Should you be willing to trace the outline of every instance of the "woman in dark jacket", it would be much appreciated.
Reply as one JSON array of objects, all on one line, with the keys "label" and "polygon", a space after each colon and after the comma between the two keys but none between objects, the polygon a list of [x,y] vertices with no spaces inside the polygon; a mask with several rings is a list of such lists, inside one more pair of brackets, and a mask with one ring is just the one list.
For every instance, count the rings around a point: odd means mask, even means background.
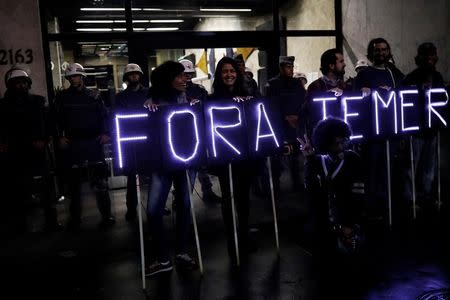
[{"label": "woman in dark jacket", "polygon": [[[169,172],[160,170],[152,170],[148,198],[147,213],[154,245],[157,254],[156,261],[146,268],[146,276],[154,275],[158,273],[171,271],[173,267],[169,257],[169,253],[167,237],[164,226],[163,217],[166,203],[170,189],[173,182],[175,190],[175,200],[177,204],[176,223],[177,245],[175,261],[179,266],[192,269],[197,267],[196,263],[187,253],[187,239],[190,232],[190,203],[188,185],[185,171],[183,170]],[[152,87],[150,91],[149,99],[143,105],[153,112],[157,111],[159,106],[163,105],[188,103],[186,99],[186,79],[183,65],[177,62],[167,61],[155,69],[152,73],[151,77]]]},{"label": "woman in dark jacket", "polygon": [[[236,206],[238,229],[237,227],[238,239],[238,243],[241,260],[246,258],[249,249],[248,236],[249,198],[250,190],[252,179],[255,175],[255,161],[246,160],[231,163],[232,168],[234,197]],[[213,85],[213,93],[209,98],[210,100],[233,101],[239,102],[251,99],[253,95],[248,95],[244,89],[242,76],[238,71],[237,63],[232,58],[224,57],[218,63],[216,69]],[[222,193],[222,212],[226,229],[228,250],[230,258],[233,264],[237,264],[235,245],[232,214],[231,199],[229,175],[227,166],[220,166],[211,171],[219,176],[219,181]]]}]

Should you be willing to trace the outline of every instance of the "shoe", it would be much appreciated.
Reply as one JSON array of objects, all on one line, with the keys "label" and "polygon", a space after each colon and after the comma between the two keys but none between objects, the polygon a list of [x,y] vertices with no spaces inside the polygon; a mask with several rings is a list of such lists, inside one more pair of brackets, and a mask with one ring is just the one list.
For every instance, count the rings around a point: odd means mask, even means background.
[{"label": "shoe", "polygon": [[194,270],[198,268],[198,265],[193,258],[191,258],[188,254],[184,253],[182,254],[180,254],[176,255],[175,260],[176,265],[181,268],[184,270]]},{"label": "shoe", "polygon": [[217,195],[211,190],[210,190],[202,193],[202,198],[203,202],[208,203],[220,203],[222,200],[222,198]]},{"label": "shoe", "polygon": [[67,225],[66,230],[70,232],[78,232],[80,229],[80,221],[74,220],[73,219],[69,221]]},{"label": "shoe", "polygon": [[112,216],[104,218],[103,218],[101,222],[99,223],[99,227],[102,229],[106,229],[112,226],[116,223],[115,218]]},{"label": "shoe", "polygon": [[127,222],[131,222],[135,221],[135,220],[137,216],[137,215],[136,211],[130,210],[126,212],[125,218]]},{"label": "shoe", "polygon": [[154,263],[147,267],[146,266],[145,272],[145,276],[151,276],[155,275],[159,273],[165,272],[169,272],[173,270],[173,267],[171,262],[169,261],[165,262],[161,262],[155,261]]},{"label": "shoe", "polygon": [[64,228],[64,227],[61,223],[57,222],[55,223],[46,224],[44,228],[44,232],[52,233],[53,232],[59,232],[63,230]]}]

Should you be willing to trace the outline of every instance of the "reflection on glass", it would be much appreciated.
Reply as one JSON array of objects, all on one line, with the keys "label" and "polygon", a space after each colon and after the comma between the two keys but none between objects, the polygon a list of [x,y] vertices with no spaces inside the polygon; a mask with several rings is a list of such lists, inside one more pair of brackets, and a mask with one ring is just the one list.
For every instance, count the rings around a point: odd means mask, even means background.
[{"label": "reflection on glass", "polygon": [[285,30],[335,30],[335,17],[334,0],[304,0],[300,1],[296,0],[288,0],[283,1],[279,11],[280,19],[280,29]]},{"label": "reflection on glass", "polygon": [[282,39],[282,46],[285,42],[286,48],[286,54],[290,56],[295,56],[294,69],[294,73],[303,73],[306,75],[308,84],[322,76],[320,72],[320,58],[323,52],[329,49],[337,47],[335,37],[287,37],[286,39]]}]

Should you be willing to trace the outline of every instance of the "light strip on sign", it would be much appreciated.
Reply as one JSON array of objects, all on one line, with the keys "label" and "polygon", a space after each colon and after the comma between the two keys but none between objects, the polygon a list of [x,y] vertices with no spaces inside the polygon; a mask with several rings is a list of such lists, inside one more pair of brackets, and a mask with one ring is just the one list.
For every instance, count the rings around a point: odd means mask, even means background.
[{"label": "light strip on sign", "polygon": [[397,122],[397,109],[395,92],[391,91],[389,94],[389,98],[387,104],[379,94],[377,90],[372,93],[372,98],[375,105],[375,114],[376,130],[376,134],[379,135],[379,126],[378,105],[378,100],[380,100],[383,104],[383,108],[388,108],[391,103],[391,100],[394,104],[394,126],[396,135],[398,133]]},{"label": "light strip on sign", "polygon": [[[352,97],[342,97],[341,99],[341,103],[343,108],[344,114],[344,122],[348,124],[349,124],[348,119],[350,117],[355,117],[359,116],[359,113],[357,112],[352,113],[348,113],[348,105],[347,101],[359,101],[365,99],[361,96],[356,96]],[[363,135],[352,135],[351,137],[350,135],[350,140],[356,139],[360,139],[364,137]]]},{"label": "light strip on sign", "polygon": [[323,117],[322,115],[322,120],[325,120],[327,117],[326,102],[332,101],[336,101],[338,99],[335,97],[327,97],[323,98],[315,98],[314,97],[313,102],[318,102],[322,101],[323,102],[322,105],[323,105],[322,109]]},{"label": "light strip on sign", "polygon": [[404,103],[404,95],[418,95],[418,90],[403,90],[399,92],[400,96],[401,110],[401,128],[402,132],[408,131],[412,131],[419,130],[419,126],[413,126],[405,128],[404,112],[404,108],[407,107],[414,107],[414,103],[410,102],[408,103]]},{"label": "light strip on sign", "polygon": [[[426,92],[428,101],[428,127],[431,128],[431,113],[433,112],[447,128],[447,123],[440,113],[433,108],[436,107],[441,107],[446,106],[449,100],[449,96],[447,92],[444,88],[434,88],[430,89]],[[446,101],[435,102],[433,103],[431,102],[431,98],[432,94],[438,94],[436,93],[441,93],[445,94],[446,98]]]},{"label": "light strip on sign", "polygon": [[162,19],[160,20],[150,20],[150,23],[182,23],[185,21],[183,20],[176,20]]},{"label": "light strip on sign", "polygon": [[120,126],[120,119],[128,119],[147,118],[149,114],[141,114],[121,115],[119,114],[115,116],[116,136],[117,147],[118,151],[119,167],[123,168],[122,148],[121,143],[123,142],[127,142],[141,140],[146,140],[148,136],[141,136],[125,137],[121,137]]},{"label": "light strip on sign", "polygon": [[[234,128],[240,126],[241,126],[242,121],[241,120],[241,113],[238,107],[237,106],[233,106],[221,107],[211,106],[209,109],[210,118],[211,124],[211,134],[213,149],[213,153],[214,157],[217,157],[217,153],[215,143],[215,136],[217,135],[228,145],[239,155],[242,153],[233,145],[222,135],[219,133],[217,129],[222,128]],[[214,110],[224,111],[227,110],[237,110],[238,114],[238,122],[234,124],[222,125],[216,125],[214,122]]]},{"label": "light strip on sign", "polygon": [[113,30],[110,28],[78,28],[75,30],[82,32],[109,32]]},{"label": "light strip on sign", "polygon": [[[254,150],[258,151],[259,147],[259,139],[263,138],[272,137],[278,148],[279,144],[276,137],[271,124],[267,115],[264,104],[261,103],[257,105],[258,109],[258,120],[257,125],[256,144],[256,149]],[[269,127],[271,133],[269,134],[260,135],[260,131],[261,119],[262,112],[264,115],[264,117]]]},{"label": "light strip on sign", "polygon": [[[195,115],[192,111],[188,110],[183,110],[179,111],[175,111],[170,114],[167,120],[168,124],[168,138],[169,144],[172,154],[175,158],[184,162],[187,162],[192,159],[196,156],[199,145],[199,137],[197,124],[197,120]],[[174,147],[172,137],[172,118],[176,115],[180,115],[182,114],[188,114],[192,116],[194,124],[196,142],[193,153],[189,156],[185,158],[177,154]]]},{"label": "light strip on sign", "polygon": [[209,12],[251,12],[252,10],[253,9],[243,8],[200,8],[200,11]]}]

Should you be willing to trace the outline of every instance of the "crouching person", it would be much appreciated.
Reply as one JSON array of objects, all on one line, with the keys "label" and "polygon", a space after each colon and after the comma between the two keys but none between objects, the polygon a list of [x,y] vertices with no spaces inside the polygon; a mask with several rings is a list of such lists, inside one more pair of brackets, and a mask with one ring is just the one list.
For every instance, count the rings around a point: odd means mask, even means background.
[{"label": "crouching person", "polygon": [[[325,289],[319,287],[319,291],[330,290],[338,291],[340,286],[344,286],[350,275],[354,254],[358,253],[362,241],[362,237],[359,225],[364,193],[364,185],[360,169],[361,163],[360,157],[355,152],[346,149],[351,133],[349,126],[342,120],[331,117],[319,122],[313,130],[312,144],[306,136],[299,140],[301,150],[306,158],[305,184],[311,198],[315,229],[313,241],[313,266],[318,273],[319,283],[329,286]],[[336,284],[336,289],[329,289],[331,283]]]}]

